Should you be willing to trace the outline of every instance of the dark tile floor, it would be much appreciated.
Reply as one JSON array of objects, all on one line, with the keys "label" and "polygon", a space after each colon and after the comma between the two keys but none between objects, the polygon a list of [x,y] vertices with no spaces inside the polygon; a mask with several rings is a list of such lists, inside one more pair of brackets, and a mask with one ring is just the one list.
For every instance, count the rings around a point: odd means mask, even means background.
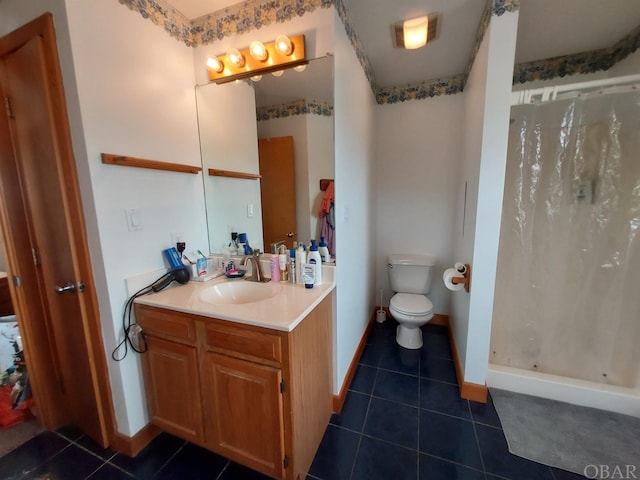
[{"label": "dark tile floor", "polygon": [[[535,463],[509,454],[499,421],[491,402],[485,405],[460,399],[446,328],[428,324],[424,329],[424,347],[417,352],[398,347],[394,340],[395,325],[392,320],[373,326],[341,414],[332,416],[309,473],[308,480],[383,480],[387,479],[436,480],[572,480],[584,477]],[[0,479],[95,480],[148,479],[179,480],[251,480],[268,478],[213,453],[166,434],[160,435],[134,459],[99,447],[75,429],[63,429],[57,432],[44,432],[0,459]]]}]

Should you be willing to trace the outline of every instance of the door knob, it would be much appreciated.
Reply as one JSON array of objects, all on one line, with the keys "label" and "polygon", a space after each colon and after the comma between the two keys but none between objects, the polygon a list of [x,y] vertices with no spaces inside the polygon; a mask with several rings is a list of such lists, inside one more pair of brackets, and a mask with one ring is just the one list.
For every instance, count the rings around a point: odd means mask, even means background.
[{"label": "door knob", "polygon": [[292,232],[290,232],[285,235],[289,238],[292,238],[295,234]]},{"label": "door knob", "polygon": [[75,292],[76,288],[75,284],[73,282],[69,281],[68,281],[64,287],[56,286],[55,289],[56,293],[61,294],[68,292],[72,293]]}]

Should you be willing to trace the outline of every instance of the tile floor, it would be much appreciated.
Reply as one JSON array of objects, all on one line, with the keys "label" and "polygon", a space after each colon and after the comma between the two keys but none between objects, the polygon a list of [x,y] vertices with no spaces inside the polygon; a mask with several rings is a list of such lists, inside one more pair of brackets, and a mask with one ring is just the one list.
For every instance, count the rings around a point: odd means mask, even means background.
[{"label": "tile floor", "polygon": [[[409,351],[396,345],[394,339],[395,323],[390,320],[382,324],[374,324],[348,394],[342,413],[332,417],[306,480],[403,480],[572,480],[584,477],[535,463],[509,454],[499,421],[491,402],[485,405],[460,399],[446,328],[428,324],[424,329],[424,348],[418,351]],[[42,433],[0,459],[0,478],[8,480],[28,479],[69,480],[179,479],[184,480],[255,480],[268,478],[222,457],[167,434],[160,435],[133,460],[109,449],[101,449],[80,432],[70,429]]]}]

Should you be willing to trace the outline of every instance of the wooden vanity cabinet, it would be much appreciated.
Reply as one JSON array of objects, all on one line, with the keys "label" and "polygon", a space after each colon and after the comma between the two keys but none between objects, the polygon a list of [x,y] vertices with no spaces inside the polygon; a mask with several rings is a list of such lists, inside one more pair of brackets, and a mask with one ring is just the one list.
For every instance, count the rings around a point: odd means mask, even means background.
[{"label": "wooden vanity cabinet", "polygon": [[[291,333],[136,304],[136,317],[147,338],[149,349],[142,357],[151,422],[168,432],[197,444],[274,478],[304,480],[332,413],[331,328],[332,295],[328,295]],[[175,412],[174,383],[155,370],[168,369],[175,373],[192,368],[192,376],[184,372],[180,387],[193,389],[180,414]],[[166,343],[174,343],[173,350]]]}]

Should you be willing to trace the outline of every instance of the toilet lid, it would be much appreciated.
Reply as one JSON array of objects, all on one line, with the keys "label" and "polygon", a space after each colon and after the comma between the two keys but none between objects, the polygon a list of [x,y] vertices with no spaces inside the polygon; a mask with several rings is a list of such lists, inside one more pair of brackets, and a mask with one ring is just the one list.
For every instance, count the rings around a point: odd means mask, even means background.
[{"label": "toilet lid", "polygon": [[425,295],[398,293],[392,297],[390,302],[390,306],[400,313],[407,315],[426,315],[432,313],[433,309],[433,304]]}]

